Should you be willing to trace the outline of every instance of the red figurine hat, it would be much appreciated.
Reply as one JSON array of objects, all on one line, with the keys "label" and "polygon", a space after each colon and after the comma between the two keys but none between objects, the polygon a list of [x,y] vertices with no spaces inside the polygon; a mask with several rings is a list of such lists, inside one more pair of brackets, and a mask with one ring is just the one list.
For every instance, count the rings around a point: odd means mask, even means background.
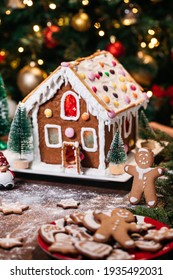
[{"label": "red figurine hat", "polygon": [[9,166],[9,164],[6,158],[2,152],[0,152],[0,166]]}]

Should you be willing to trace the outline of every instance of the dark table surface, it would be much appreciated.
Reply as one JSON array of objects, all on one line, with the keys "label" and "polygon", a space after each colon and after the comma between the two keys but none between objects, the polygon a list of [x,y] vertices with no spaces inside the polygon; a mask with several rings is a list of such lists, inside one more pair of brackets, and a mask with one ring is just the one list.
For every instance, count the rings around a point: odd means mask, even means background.
[{"label": "dark table surface", "polygon": [[[17,215],[15,214],[5,215],[0,211],[0,238],[6,237],[8,234],[11,237],[22,237],[24,241],[22,247],[16,247],[10,250],[5,250],[0,247],[0,260],[51,260],[52,258],[40,248],[37,242],[38,230],[42,224],[49,223],[77,210],[75,209],[64,209],[56,205],[62,199],[72,198],[80,202],[78,210],[83,211],[98,209],[110,210],[118,206],[121,207],[130,207],[128,200],[128,195],[131,185],[131,179],[130,181],[123,183],[102,181],[82,180],[72,178],[54,177],[21,173],[16,173],[15,184],[15,189],[0,192],[0,204],[3,202],[16,202],[18,201],[29,206],[29,210],[23,211],[22,215]],[[167,254],[159,258],[161,259],[173,259],[173,250]]]}]

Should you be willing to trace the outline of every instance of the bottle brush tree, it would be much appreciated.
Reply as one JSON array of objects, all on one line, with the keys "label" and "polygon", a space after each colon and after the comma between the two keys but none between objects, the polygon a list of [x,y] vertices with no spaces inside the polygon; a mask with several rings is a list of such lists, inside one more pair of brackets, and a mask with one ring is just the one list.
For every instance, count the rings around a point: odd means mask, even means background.
[{"label": "bottle brush tree", "polygon": [[127,158],[127,156],[125,150],[123,141],[120,133],[118,129],[115,134],[111,144],[110,149],[107,156],[107,160],[109,163],[120,164],[125,162]]},{"label": "bottle brush tree", "polygon": [[24,104],[20,102],[17,109],[16,113],[12,122],[8,140],[8,149],[20,155],[20,159],[24,159],[24,155],[29,154],[31,154],[33,147],[32,128],[30,120],[28,117]]}]

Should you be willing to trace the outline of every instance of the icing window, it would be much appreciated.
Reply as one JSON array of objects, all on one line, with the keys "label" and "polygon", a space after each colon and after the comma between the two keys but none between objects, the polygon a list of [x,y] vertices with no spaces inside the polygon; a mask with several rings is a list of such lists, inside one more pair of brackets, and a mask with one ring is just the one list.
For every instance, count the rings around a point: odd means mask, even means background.
[{"label": "icing window", "polygon": [[71,91],[66,91],[68,92],[65,92],[61,100],[61,118],[68,120],[77,120],[79,117],[79,99],[76,93],[75,93]]},{"label": "icing window", "polygon": [[91,128],[82,128],[81,131],[81,136],[82,148],[87,151],[94,152],[97,150],[97,140],[96,133],[95,129]]},{"label": "icing window", "polygon": [[45,125],[44,129],[45,135],[45,140],[46,144],[48,147],[57,148],[62,146],[62,142],[61,127],[57,125]]},{"label": "icing window", "polygon": [[124,135],[126,139],[130,134],[132,129],[132,115],[130,114],[129,116],[125,116],[124,119]]}]

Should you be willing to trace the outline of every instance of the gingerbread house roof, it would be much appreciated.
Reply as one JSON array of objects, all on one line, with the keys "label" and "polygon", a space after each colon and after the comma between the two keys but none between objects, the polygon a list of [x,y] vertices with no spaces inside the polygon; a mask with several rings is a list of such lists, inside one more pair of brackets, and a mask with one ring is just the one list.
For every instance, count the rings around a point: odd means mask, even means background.
[{"label": "gingerbread house roof", "polygon": [[119,62],[115,59],[113,55],[105,51],[97,51],[93,55],[70,62],[64,62],[48,77],[22,101],[25,105],[28,112],[49,100],[56,94],[58,89],[64,84],[70,83],[75,91],[80,96],[86,101],[89,112],[96,116],[101,118],[106,121],[106,120],[113,121],[115,117],[121,115],[128,110],[138,110],[141,105],[145,106],[148,101],[148,97],[141,87],[130,75]]}]

